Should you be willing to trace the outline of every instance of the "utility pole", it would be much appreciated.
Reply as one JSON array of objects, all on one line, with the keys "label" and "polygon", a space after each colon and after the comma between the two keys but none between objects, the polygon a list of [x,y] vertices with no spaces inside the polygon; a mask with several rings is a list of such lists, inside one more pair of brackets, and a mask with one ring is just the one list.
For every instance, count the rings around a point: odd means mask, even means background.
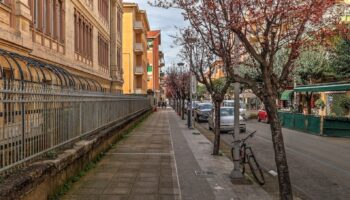
[{"label": "utility pole", "polygon": [[[237,141],[239,140],[240,127],[239,129],[240,124],[239,120],[240,116],[240,97],[239,99],[240,91],[240,83],[235,81],[234,86],[234,130],[233,135],[234,141],[233,146],[234,144],[234,159],[233,157],[234,168],[231,173],[230,176],[231,179],[242,179],[243,175],[240,169],[239,165],[240,161],[240,157],[239,152],[240,145]],[[236,57],[236,59],[240,59],[239,56],[239,48],[238,50],[239,45],[239,41],[237,36],[235,36],[234,39],[234,52],[233,52]],[[239,74],[239,69],[238,71],[237,66],[233,66],[234,68],[234,74]]]},{"label": "utility pole", "polygon": [[192,124],[192,90],[193,84],[192,86],[193,82],[192,77],[192,71],[190,74],[190,81],[189,96],[188,111],[188,127],[189,129],[193,129]]}]

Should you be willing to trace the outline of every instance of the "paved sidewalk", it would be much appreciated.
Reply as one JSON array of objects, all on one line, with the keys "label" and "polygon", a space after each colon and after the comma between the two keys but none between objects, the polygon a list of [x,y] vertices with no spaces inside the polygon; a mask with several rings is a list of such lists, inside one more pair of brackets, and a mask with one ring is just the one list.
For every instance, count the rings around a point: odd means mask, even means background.
[{"label": "paved sidewalk", "polygon": [[[196,130],[190,130],[185,126],[186,120],[182,120],[173,112],[168,112],[175,153],[179,175],[180,185],[183,199],[194,200],[265,200],[272,199],[261,187],[255,184],[253,185],[233,185],[230,180],[229,175],[233,167],[233,163],[225,156],[211,156],[213,145],[205,136],[192,134],[195,132],[200,132]],[[190,181],[191,185],[188,184]]]},{"label": "paved sidewalk", "polygon": [[137,199],[144,200],[171,200],[180,199],[180,194],[171,141],[167,116],[167,112],[159,112],[152,115],[139,127],[132,132],[129,137],[117,144],[115,149],[111,149],[94,170],[90,172],[77,183],[73,187],[71,191],[62,199],[67,200],[122,200],[126,199],[131,200]]},{"label": "paved sidewalk", "polygon": [[270,196],[257,185],[234,185],[230,182],[229,174],[233,166],[232,162],[224,156],[211,156],[212,146],[208,139],[201,135],[194,135],[192,130],[187,129],[184,122],[171,109],[165,110],[160,109],[152,115],[139,127],[132,132],[129,137],[117,144],[116,148],[111,150],[96,167],[78,182],[74,185],[72,189],[63,199],[68,200],[106,200],[111,199],[116,200],[125,199],[132,200],[136,199],[145,200],[152,199],[163,200],[171,199],[196,200],[260,200],[271,199]]}]

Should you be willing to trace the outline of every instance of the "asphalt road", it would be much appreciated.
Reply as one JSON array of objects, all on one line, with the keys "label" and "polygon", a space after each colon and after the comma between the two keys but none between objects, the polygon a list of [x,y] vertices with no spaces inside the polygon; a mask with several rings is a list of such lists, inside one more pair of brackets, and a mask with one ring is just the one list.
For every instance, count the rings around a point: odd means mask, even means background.
[{"label": "asphalt road", "polygon": [[[283,128],[283,132],[291,178],[293,186],[305,199],[320,200],[344,200],[350,199],[350,138],[339,138],[321,137]],[[251,138],[249,142],[261,166],[267,171],[272,170],[276,171],[273,149],[271,138],[270,126],[264,123],[260,123],[256,121],[251,121],[247,123],[248,131],[258,130],[255,137]],[[228,143],[232,142],[232,136],[228,134],[222,134],[223,140]],[[240,134],[241,138],[247,134]],[[201,125],[207,127],[206,123]]]}]

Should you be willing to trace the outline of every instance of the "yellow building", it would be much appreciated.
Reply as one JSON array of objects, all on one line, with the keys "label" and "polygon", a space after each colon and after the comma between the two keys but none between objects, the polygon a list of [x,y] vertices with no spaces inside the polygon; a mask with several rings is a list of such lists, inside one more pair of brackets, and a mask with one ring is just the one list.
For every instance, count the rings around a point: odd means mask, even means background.
[{"label": "yellow building", "polygon": [[148,64],[147,57],[147,33],[150,29],[146,11],[139,9],[138,4],[132,3],[123,3],[123,65],[124,79],[123,92],[126,94],[147,94],[147,68]]},{"label": "yellow building", "polygon": [[[13,79],[49,84],[64,84],[69,87],[84,89],[121,92],[123,82],[121,62],[122,56],[122,41],[121,37],[122,25],[122,0],[28,0],[0,0],[0,48],[2,52],[0,56],[0,67],[5,72],[1,74],[2,78],[7,76]],[[58,76],[47,76],[49,70]],[[5,59],[13,59],[13,63],[9,63]],[[25,59],[28,64],[23,64]],[[18,60],[18,65],[14,63]]]},{"label": "yellow building", "polygon": [[213,65],[213,69],[211,77],[213,78],[211,79],[217,80],[215,79],[225,78],[226,76],[225,71],[224,73],[224,68],[222,62],[223,61],[218,60],[216,61],[211,65]]},{"label": "yellow building", "polygon": [[350,0],[343,0],[343,4],[344,2],[347,6],[348,7],[345,14],[342,18],[342,20],[348,23],[350,23]]}]

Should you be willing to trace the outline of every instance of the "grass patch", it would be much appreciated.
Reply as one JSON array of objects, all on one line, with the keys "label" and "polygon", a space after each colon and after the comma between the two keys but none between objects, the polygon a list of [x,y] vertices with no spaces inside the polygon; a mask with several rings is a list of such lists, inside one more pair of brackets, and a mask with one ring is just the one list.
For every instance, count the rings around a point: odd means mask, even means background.
[{"label": "grass patch", "polygon": [[[110,149],[113,149],[117,147],[117,143],[124,139],[128,138],[130,134],[134,129],[138,128],[151,113],[147,113],[139,118],[136,122],[126,129],[122,131],[121,136],[116,142],[110,145],[108,149],[102,152],[93,160],[89,163],[76,175],[72,177],[65,181],[65,183],[58,189],[56,193],[48,198],[50,200],[57,200],[61,199],[64,195],[68,193],[68,191],[72,188],[73,184],[77,182],[83,177],[91,170],[95,168],[96,168],[97,165],[102,159]],[[0,180],[1,182],[1,178],[0,176]]]},{"label": "grass patch", "polygon": [[58,156],[58,152],[55,150],[50,150],[52,151],[48,151],[45,155],[44,157],[47,159],[48,159],[52,160],[57,158]]}]

